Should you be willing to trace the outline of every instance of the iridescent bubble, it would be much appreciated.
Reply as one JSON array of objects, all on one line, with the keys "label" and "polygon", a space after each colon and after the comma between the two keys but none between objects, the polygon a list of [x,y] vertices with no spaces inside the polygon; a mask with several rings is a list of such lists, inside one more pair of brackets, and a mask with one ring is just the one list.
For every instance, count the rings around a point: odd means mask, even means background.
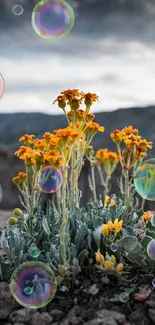
[{"label": "iridescent bubble", "polygon": [[152,281],[152,286],[155,287],[155,277]]},{"label": "iridescent bubble", "polygon": [[151,158],[143,162],[137,169],[134,174],[134,182],[135,188],[138,194],[143,198],[151,201],[155,201],[155,158]]},{"label": "iridescent bubble", "polygon": [[0,74],[0,98],[1,100],[3,96],[5,91],[5,82],[3,77],[1,73]]},{"label": "iridescent bubble", "polygon": [[117,251],[119,247],[117,243],[112,243],[110,247],[111,251],[116,252]]},{"label": "iridescent bubble", "polygon": [[33,309],[40,308],[47,305],[51,301],[54,296],[56,291],[57,285],[56,279],[54,273],[49,266],[41,262],[35,261],[31,261],[21,264],[13,273],[10,282],[10,287],[11,293],[15,300],[22,306]]},{"label": "iridescent bubble", "polygon": [[124,303],[126,303],[129,299],[129,294],[125,292],[121,293],[119,296],[119,300]]},{"label": "iridescent bubble", "polygon": [[1,184],[0,187],[0,203],[2,200],[2,196],[3,196]]},{"label": "iridescent bubble", "polygon": [[32,17],[32,26],[35,32],[41,37],[45,39],[53,40],[58,39],[67,35],[68,35],[72,28],[74,24],[74,12],[72,8],[66,1],[62,0],[43,0],[39,2],[38,2],[34,9],[33,8]]},{"label": "iridescent bubble", "polygon": [[28,252],[31,257],[36,258],[40,255],[40,251],[36,246],[32,246],[32,248],[31,246]]},{"label": "iridescent bubble", "polygon": [[14,14],[15,15],[20,16],[24,11],[24,9],[22,5],[18,4],[17,4],[13,6],[12,11]]},{"label": "iridescent bubble", "polygon": [[155,240],[153,240],[150,242],[149,243],[147,247],[147,253],[149,257],[153,260],[155,260]]},{"label": "iridescent bubble", "polygon": [[59,190],[59,189],[62,185],[62,175],[61,171],[54,168],[50,166],[46,166],[42,168],[41,168],[38,173],[36,178],[37,186],[39,186],[40,187],[42,192],[47,193],[53,193]]}]

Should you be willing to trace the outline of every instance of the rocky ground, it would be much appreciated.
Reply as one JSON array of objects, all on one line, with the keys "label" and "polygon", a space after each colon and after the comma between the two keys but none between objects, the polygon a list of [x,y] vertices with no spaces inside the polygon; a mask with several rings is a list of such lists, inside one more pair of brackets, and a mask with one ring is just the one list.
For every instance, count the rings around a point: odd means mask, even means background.
[{"label": "rocky ground", "polygon": [[[155,324],[155,296],[154,292],[147,301],[143,303],[135,302],[132,295],[128,303],[113,303],[109,301],[112,296],[120,290],[114,283],[110,284],[103,283],[100,279],[80,276],[70,288],[64,285],[60,288],[52,302],[44,308],[36,310],[23,308],[17,304],[12,297],[9,289],[9,285],[5,282],[0,282],[0,324],[7,325],[27,325],[76,325],[151,325]],[[96,284],[94,288],[94,281],[96,281]]]},{"label": "rocky ground", "polygon": [[2,210],[0,210],[0,228],[4,228],[2,227],[6,226],[7,221],[12,214],[12,211]]}]

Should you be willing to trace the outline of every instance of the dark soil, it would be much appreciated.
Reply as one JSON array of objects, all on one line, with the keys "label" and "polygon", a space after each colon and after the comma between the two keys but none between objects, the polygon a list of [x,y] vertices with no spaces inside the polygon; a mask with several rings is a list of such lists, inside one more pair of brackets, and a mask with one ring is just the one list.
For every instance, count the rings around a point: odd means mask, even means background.
[{"label": "dark soil", "polygon": [[98,278],[95,276],[82,275],[73,283],[69,282],[69,284],[65,283],[58,289],[54,299],[46,307],[39,309],[31,309],[23,308],[19,305],[16,302],[11,295],[9,285],[5,282],[0,282],[0,324],[7,325],[45,325],[49,324],[54,325],[131,325],[151,325],[155,324],[155,295],[153,291],[148,300],[142,303],[136,302],[131,294],[130,299],[127,303],[115,302],[110,302],[110,298],[114,298],[114,294],[120,294],[122,288],[117,286],[117,282],[114,278],[110,282],[105,278]]}]

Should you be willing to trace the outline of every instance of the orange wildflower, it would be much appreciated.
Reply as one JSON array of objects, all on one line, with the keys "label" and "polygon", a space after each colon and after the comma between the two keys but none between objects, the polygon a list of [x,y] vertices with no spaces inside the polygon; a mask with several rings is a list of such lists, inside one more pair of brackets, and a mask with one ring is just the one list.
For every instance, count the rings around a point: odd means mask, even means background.
[{"label": "orange wildflower", "polygon": [[99,97],[94,93],[88,93],[84,94],[83,92],[82,96],[82,100],[83,98],[86,106],[91,106],[93,102],[96,102],[97,101]]},{"label": "orange wildflower", "polygon": [[123,128],[122,131],[123,132],[127,135],[134,134],[134,135],[138,135],[138,130],[133,128],[134,127],[130,125],[130,126]]},{"label": "orange wildflower", "polygon": [[95,115],[91,113],[89,113],[86,118],[88,122],[93,121],[95,117]]},{"label": "orange wildflower", "polygon": [[21,182],[25,182],[27,179],[27,174],[24,172],[20,172],[18,173],[18,177],[19,177]]},{"label": "orange wildflower", "polygon": [[142,219],[145,224],[150,220],[151,220],[153,216],[151,212],[152,211],[146,211],[148,212],[144,212],[142,216]]},{"label": "orange wildflower", "polygon": [[32,152],[32,149],[30,147],[22,146],[13,154],[19,157],[20,159],[20,155],[21,157],[24,153],[31,152]]},{"label": "orange wildflower", "polygon": [[34,140],[33,141],[33,146],[35,149],[44,150],[45,149],[47,144],[46,143],[43,139],[39,140],[41,139],[36,139]]},{"label": "orange wildflower", "polygon": [[147,148],[152,149],[152,142],[149,142],[145,139],[141,140],[138,142],[138,147],[142,152],[146,152]]},{"label": "orange wildflower", "polygon": [[113,131],[110,135],[110,136],[114,143],[119,144],[122,142],[124,135],[125,134],[121,131],[117,129]]},{"label": "orange wildflower", "polygon": [[66,106],[66,97],[61,95],[60,96],[59,95],[53,103],[54,105],[57,101],[58,102],[58,106],[62,109],[64,110]]},{"label": "orange wildflower", "polygon": [[23,141],[25,145],[31,145],[32,143],[32,139],[36,136],[32,134],[26,134],[20,138],[19,141],[19,142]]},{"label": "orange wildflower", "polygon": [[104,132],[105,128],[104,127],[99,125],[98,123],[92,122],[90,124],[89,122],[87,126],[86,127],[86,131],[89,133],[96,133],[97,131],[102,132]]},{"label": "orange wildflower", "polygon": [[26,166],[31,166],[35,165],[36,161],[35,162],[33,151],[32,152],[28,152],[22,153],[24,154],[20,156],[21,161],[22,160],[26,160],[25,161]]}]

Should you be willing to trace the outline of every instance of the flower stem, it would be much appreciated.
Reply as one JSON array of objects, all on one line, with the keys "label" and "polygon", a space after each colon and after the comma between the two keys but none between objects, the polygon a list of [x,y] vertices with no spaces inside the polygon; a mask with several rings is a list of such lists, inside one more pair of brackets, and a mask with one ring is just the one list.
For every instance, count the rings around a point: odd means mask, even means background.
[{"label": "flower stem", "polygon": [[60,232],[60,256],[62,264],[65,266],[67,261],[66,246],[66,241],[65,243],[66,235],[66,228],[68,220],[68,218],[66,206],[66,201],[67,195],[66,197],[67,185],[67,181],[68,171],[67,166],[64,166],[63,180],[62,195],[62,222]]}]

